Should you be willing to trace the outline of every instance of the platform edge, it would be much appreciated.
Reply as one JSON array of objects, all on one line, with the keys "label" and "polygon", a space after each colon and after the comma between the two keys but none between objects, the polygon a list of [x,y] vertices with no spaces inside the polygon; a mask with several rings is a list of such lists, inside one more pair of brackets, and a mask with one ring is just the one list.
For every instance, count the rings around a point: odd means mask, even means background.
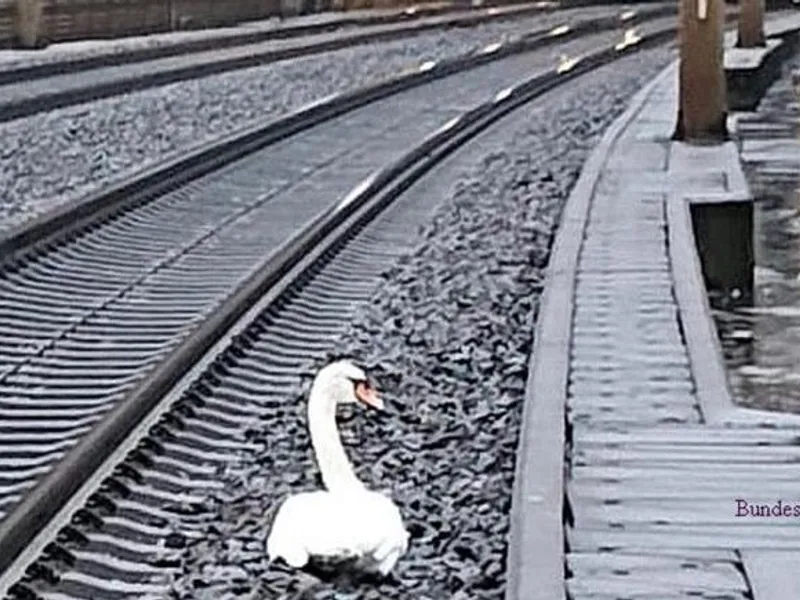
[{"label": "platform edge", "polygon": [[587,160],[564,208],[546,273],[545,286],[535,328],[534,349],[530,359],[518,447],[512,500],[506,574],[506,600],[564,600],[566,596],[564,559],[564,453],[566,440],[565,419],[573,308],[574,287],[580,251],[596,184],[616,142],[644,105],[649,96],[664,78],[676,75],[677,62],[673,62],[647,84],[634,96],[625,112],[613,122]]}]

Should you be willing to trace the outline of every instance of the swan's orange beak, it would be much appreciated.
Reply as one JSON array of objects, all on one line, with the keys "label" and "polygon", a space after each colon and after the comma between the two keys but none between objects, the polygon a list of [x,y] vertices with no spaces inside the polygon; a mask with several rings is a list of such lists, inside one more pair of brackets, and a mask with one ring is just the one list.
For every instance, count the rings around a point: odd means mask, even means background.
[{"label": "swan's orange beak", "polygon": [[355,387],[355,394],[359,401],[366,405],[379,410],[384,410],[384,404],[382,399],[378,395],[374,388],[367,381],[359,381]]}]

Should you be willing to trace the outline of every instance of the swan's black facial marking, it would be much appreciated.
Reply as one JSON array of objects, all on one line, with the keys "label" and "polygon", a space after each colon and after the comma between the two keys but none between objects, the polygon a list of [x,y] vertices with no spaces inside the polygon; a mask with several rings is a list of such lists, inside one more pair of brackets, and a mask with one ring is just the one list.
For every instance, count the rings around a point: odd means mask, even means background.
[{"label": "swan's black facial marking", "polygon": [[369,390],[374,390],[374,387],[368,376],[357,378],[359,377],[347,377],[353,385],[353,389],[354,393],[358,393],[357,392],[359,385],[363,385],[365,387]]},{"label": "swan's black facial marking", "polygon": [[353,384],[353,393],[356,399],[361,403],[365,405],[379,410],[383,410],[384,406],[383,402],[376,389],[368,378],[349,378]]},{"label": "swan's black facial marking", "polygon": [[364,391],[369,392],[375,390],[367,378],[360,379],[350,378],[353,386],[353,393],[358,400],[363,403],[364,402],[362,398]]},{"label": "swan's black facial marking", "polygon": [[374,387],[368,378],[364,377],[365,378],[347,378],[353,383],[354,392],[360,384],[364,386],[368,389],[374,389]]}]

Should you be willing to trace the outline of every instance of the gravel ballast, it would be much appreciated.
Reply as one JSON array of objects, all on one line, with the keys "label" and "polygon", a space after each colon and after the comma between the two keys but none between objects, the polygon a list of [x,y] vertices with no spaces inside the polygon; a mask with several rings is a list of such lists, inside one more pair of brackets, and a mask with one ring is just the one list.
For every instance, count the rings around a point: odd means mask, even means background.
[{"label": "gravel ballast", "polygon": [[[322,13],[317,15],[288,18],[282,21],[278,17],[256,21],[245,22],[235,26],[156,33],[109,39],[87,39],[53,43],[42,49],[33,50],[19,49],[0,50],[0,72],[15,70],[67,61],[74,61],[99,57],[113,57],[136,51],[169,48],[199,41],[224,40],[248,34],[267,32],[277,32],[294,27],[301,27],[306,24],[325,23],[336,24],[338,15]],[[355,28],[351,25],[344,25],[339,28],[344,31]]]},{"label": "gravel ballast", "polygon": [[[609,11],[605,8],[595,7],[510,21],[489,23],[473,28],[431,32],[384,44],[365,45],[299,59],[187,81],[23,118],[0,125],[0,180],[4,193],[0,201],[0,232],[23,222],[52,207],[90,193],[113,178],[122,177],[173,154],[258,121],[276,117],[331,94],[374,82],[428,61],[452,57],[495,42],[573,18],[588,18]],[[558,48],[552,48],[554,63],[558,58]]]},{"label": "gravel ballast", "polygon": [[79,60],[101,56],[111,57],[141,50],[168,48],[187,42],[214,40],[222,40],[247,34],[267,32],[279,32],[297,27],[324,24],[330,27],[336,27],[337,32],[349,32],[356,31],[363,26],[349,22],[350,19],[369,18],[373,16],[394,14],[397,10],[376,9],[372,10],[360,10],[355,13],[320,13],[286,18],[282,20],[276,17],[257,21],[244,22],[235,26],[168,32],[109,39],[90,39],[56,43],[35,51],[18,49],[0,50],[0,72],[16,69],[55,63],[65,60]]},{"label": "gravel ballast", "polygon": [[[319,24],[327,24],[334,26],[343,19],[349,19],[392,14],[395,10],[378,9],[374,10],[360,10],[353,14],[331,13],[321,13],[287,18],[282,21],[277,18],[242,23],[236,26],[158,33],[110,39],[91,39],[57,43],[38,50],[0,50],[0,72],[16,69],[60,62],[66,60],[79,60],[101,56],[110,57],[134,51],[172,47],[178,44],[200,40],[218,40],[259,32],[279,32],[284,29]],[[361,26],[348,23],[337,27],[337,31],[344,32],[357,31]],[[580,10],[589,15],[597,7],[587,7]],[[502,24],[502,20],[486,23],[492,26]],[[575,14],[575,10],[566,10],[561,14]],[[548,17],[547,13],[542,13],[542,17]]]},{"label": "gravel ballast", "polygon": [[183,551],[179,574],[169,596],[175,598],[458,599],[500,599],[504,594],[506,539],[518,433],[535,321],[551,245],[564,204],[584,162],[607,126],[623,111],[631,95],[675,56],[667,50],[652,50],[633,56],[584,78],[509,117],[515,120],[507,140],[476,164],[467,166],[422,233],[415,250],[388,269],[368,304],[362,307],[329,358],[347,356],[368,367],[377,378],[390,407],[384,416],[354,409],[341,424],[343,439],[360,478],[372,489],[390,490],[412,535],[408,553],[400,559],[391,582],[348,585],[316,582],[310,575],[268,562],[263,550],[274,508],[288,494],[315,487],[316,469],[305,432],[305,392],[318,365],[311,365],[294,401],[297,409],[261,420],[250,429],[253,451],[225,472],[227,496],[209,499],[206,514],[185,526],[203,532],[202,542]]}]

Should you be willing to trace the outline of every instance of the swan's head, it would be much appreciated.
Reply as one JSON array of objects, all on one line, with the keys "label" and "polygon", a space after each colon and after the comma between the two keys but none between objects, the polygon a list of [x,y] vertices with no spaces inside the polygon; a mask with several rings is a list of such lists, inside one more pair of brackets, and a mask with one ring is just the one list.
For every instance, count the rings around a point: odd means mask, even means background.
[{"label": "swan's head", "polygon": [[364,371],[348,360],[340,360],[329,364],[320,370],[315,379],[312,388],[312,394],[320,394],[334,404],[351,404],[359,402],[368,406],[381,410],[384,406],[382,399],[378,396],[377,392]]}]

